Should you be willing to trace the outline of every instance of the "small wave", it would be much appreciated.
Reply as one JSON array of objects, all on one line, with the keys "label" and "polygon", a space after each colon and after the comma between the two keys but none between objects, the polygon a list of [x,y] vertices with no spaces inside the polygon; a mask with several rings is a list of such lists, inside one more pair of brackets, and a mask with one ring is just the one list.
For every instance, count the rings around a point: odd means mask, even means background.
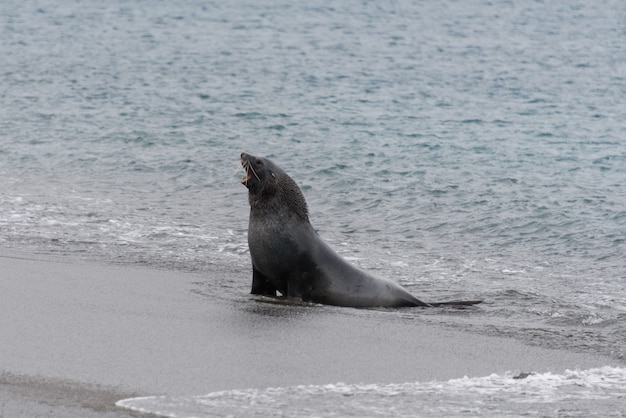
[{"label": "small wave", "polygon": [[547,412],[565,408],[575,416],[606,416],[626,412],[623,401],[626,396],[626,368],[606,367],[584,370],[566,370],[563,374],[520,372],[473,378],[467,377],[440,382],[436,381],[393,384],[335,384],[220,391],[201,396],[175,397],[160,396],[135,398],[118,401],[116,405],[127,409],[170,417],[270,416],[278,413],[284,416],[297,417],[318,416],[322,417],[339,416],[497,416]]}]

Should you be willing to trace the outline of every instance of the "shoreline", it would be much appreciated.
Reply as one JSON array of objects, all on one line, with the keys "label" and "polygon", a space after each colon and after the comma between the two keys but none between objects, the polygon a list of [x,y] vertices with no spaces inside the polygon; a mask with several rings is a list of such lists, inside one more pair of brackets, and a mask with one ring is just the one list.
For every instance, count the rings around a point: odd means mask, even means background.
[{"label": "shoreline", "polygon": [[360,311],[356,314],[349,308],[272,303],[246,294],[229,301],[197,293],[198,283],[206,284],[227,272],[220,270],[192,273],[113,265],[74,259],[22,253],[7,254],[0,256],[2,299],[0,306],[3,336],[0,348],[0,416],[27,416],[41,408],[50,416],[79,417],[148,416],[116,407],[115,402],[125,398],[160,395],[179,396],[200,395],[223,390],[335,383],[395,383],[485,376],[509,371],[562,373],[566,369],[584,369],[620,364],[617,360],[603,356],[530,346],[513,339],[472,334],[393,315],[394,311]]}]

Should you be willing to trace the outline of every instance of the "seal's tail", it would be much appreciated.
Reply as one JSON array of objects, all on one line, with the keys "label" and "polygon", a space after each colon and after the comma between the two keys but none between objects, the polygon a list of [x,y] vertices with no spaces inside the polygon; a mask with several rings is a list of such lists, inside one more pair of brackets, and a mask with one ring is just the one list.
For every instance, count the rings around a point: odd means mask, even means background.
[{"label": "seal's tail", "polygon": [[469,301],[454,301],[440,302],[428,303],[431,307],[452,306],[452,307],[456,306],[463,307],[467,306],[471,306],[482,303],[484,301],[480,300],[473,300]]}]

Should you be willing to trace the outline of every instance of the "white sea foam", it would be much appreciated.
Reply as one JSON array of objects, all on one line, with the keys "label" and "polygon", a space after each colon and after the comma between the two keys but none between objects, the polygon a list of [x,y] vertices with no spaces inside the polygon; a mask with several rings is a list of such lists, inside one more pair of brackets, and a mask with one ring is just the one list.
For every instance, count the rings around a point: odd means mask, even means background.
[{"label": "white sea foam", "polygon": [[626,368],[606,366],[587,370],[567,370],[562,374],[545,373],[535,374],[506,373],[474,378],[467,377],[440,382],[436,381],[393,384],[335,384],[221,391],[202,396],[174,397],[161,396],[126,399],[117,402],[117,406],[141,412],[148,412],[167,417],[184,417],[267,416],[279,413],[285,416],[295,417],[368,416],[374,417],[401,416],[508,416],[524,413],[539,413],[551,415],[558,411],[567,411],[569,416],[613,416],[626,413]]}]

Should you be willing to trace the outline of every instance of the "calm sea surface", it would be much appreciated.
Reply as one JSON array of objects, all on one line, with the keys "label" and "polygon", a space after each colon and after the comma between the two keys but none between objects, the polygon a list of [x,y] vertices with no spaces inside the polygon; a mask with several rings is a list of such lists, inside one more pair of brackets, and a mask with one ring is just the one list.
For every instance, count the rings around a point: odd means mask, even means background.
[{"label": "calm sea surface", "polygon": [[[3,0],[0,7],[0,248],[201,272],[219,266],[247,272],[236,280],[212,277],[208,296],[235,299],[247,297],[250,281],[247,241],[248,203],[238,159],[241,151],[270,157],[300,184],[308,201],[312,223],[331,246],[359,266],[399,281],[424,301],[479,297],[487,303],[467,313],[417,310],[402,311],[426,321],[492,335],[508,335],[533,344],[606,354],[623,363],[626,358],[626,46],[626,4],[622,1],[283,1],[31,1]],[[321,395],[329,411],[336,403],[331,389]],[[509,411],[506,395],[493,416]],[[451,398],[444,415],[460,414]],[[613,406],[580,412],[615,412]]]}]

